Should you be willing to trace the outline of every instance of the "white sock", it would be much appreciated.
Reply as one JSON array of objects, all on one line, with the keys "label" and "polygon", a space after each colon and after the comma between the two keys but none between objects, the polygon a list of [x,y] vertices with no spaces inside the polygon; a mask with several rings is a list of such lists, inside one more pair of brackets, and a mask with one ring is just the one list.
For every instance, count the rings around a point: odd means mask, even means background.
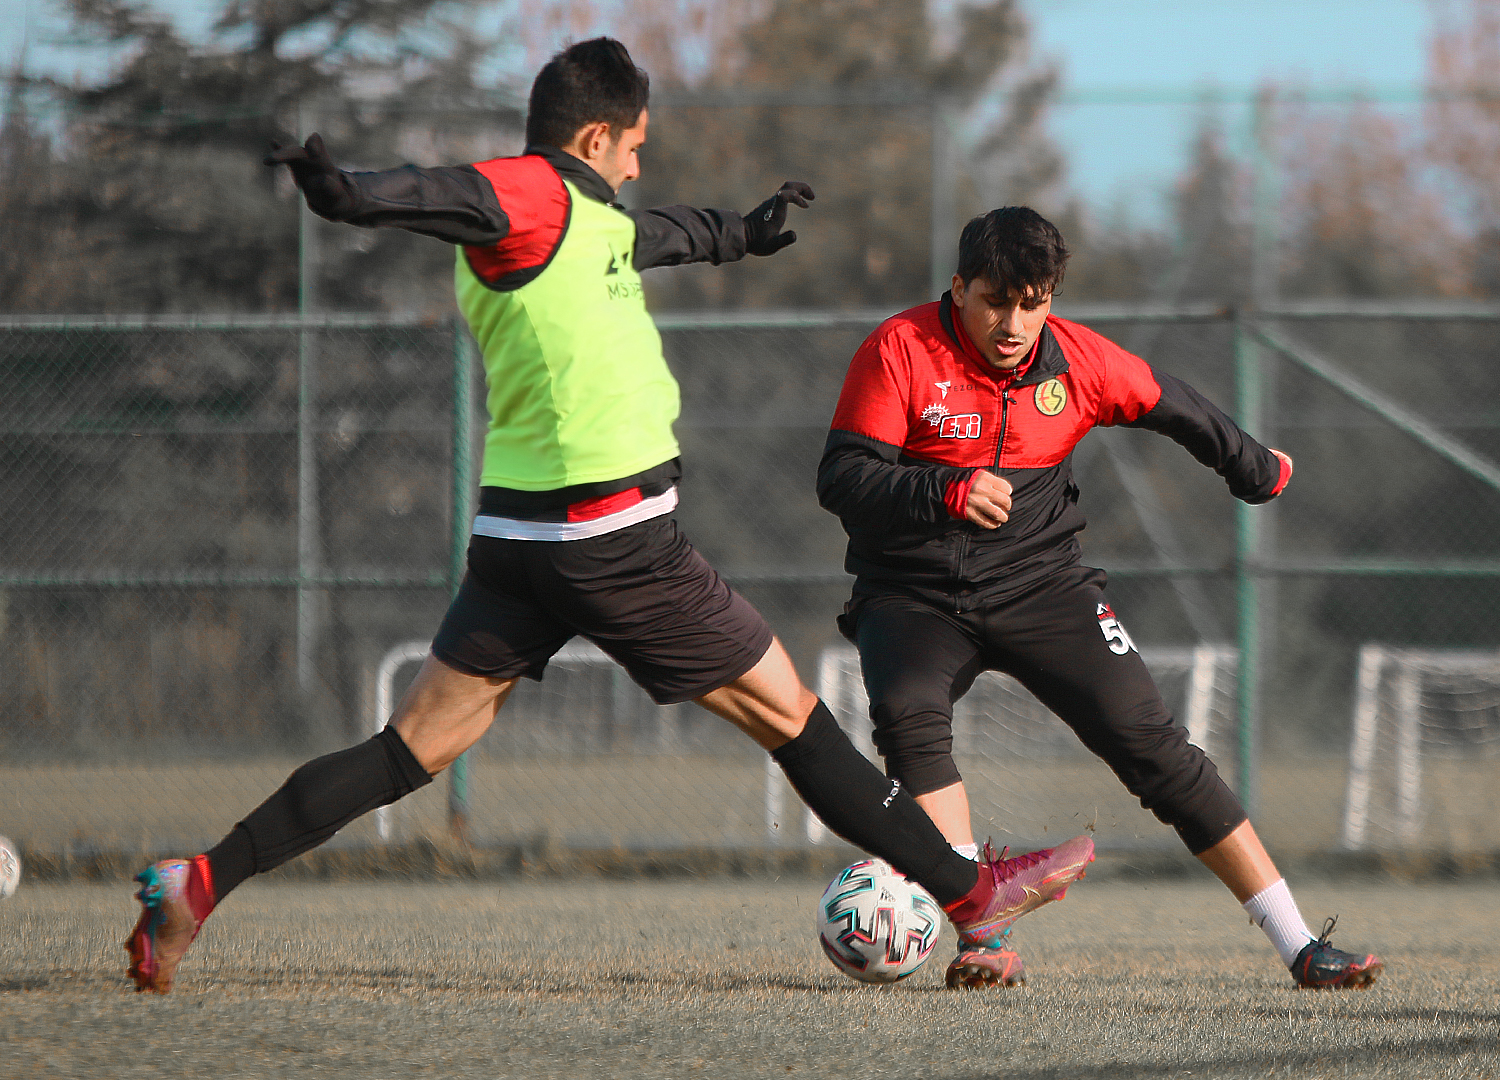
[{"label": "white sock", "polygon": [[979,845],[975,842],[958,845],[952,845],[953,849],[959,854],[972,861],[978,861],[979,853]]},{"label": "white sock", "polygon": [[1276,949],[1284,964],[1289,968],[1303,948],[1315,939],[1309,931],[1284,879],[1279,879],[1242,905],[1253,923],[1261,928]]}]

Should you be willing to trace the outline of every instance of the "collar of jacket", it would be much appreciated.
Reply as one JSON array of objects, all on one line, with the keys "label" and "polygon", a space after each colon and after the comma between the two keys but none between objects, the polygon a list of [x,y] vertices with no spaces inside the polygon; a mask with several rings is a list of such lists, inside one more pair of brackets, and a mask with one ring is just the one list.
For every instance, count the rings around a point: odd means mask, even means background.
[{"label": "collar of jacket", "polygon": [[583,193],[604,203],[618,208],[615,190],[587,163],[559,148],[544,145],[528,144],[522,154],[541,156],[562,176],[573,183]]},{"label": "collar of jacket", "polygon": [[954,319],[951,289],[943,294],[939,311],[941,324],[956,348],[971,359],[995,381],[1018,387],[1038,384],[1068,372],[1069,363],[1049,326],[1044,325],[1030,358],[1020,370],[1009,378],[978,355],[977,350],[968,340],[968,336]]}]

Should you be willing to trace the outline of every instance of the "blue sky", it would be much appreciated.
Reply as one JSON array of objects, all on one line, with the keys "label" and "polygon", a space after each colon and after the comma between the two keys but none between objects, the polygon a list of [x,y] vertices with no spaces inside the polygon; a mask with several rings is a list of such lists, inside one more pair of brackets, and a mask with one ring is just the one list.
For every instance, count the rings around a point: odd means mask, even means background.
[{"label": "blue sky", "polygon": [[1189,140],[1203,112],[1202,97],[1216,94],[1224,103],[1217,108],[1237,145],[1248,141],[1248,96],[1266,81],[1323,94],[1360,89],[1380,98],[1409,99],[1424,78],[1426,44],[1433,22],[1427,0],[1030,0],[1026,0],[1038,56],[1056,61],[1062,67],[1064,100],[1054,111],[1050,127],[1067,158],[1072,186],[1099,207],[1122,203],[1141,220],[1153,220],[1160,212],[1162,197],[1185,164]]},{"label": "blue sky", "polygon": [[[1187,145],[1208,95],[1220,98],[1219,113],[1239,142],[1249,126],[1243,100],[1267,79],[1317,93],[1361,89],[1380,97],[1407,97],[1421,85],[1432,15],[1427,0],[1025,0],[1037,56],[1058,62],[1063,72],[1063,100],[1053,111],[1050,126],[1068,161],[1070,186],[1098,208],[1120,207],[1139,223],[1159,219],[1166,191],[1185,163]],[[102,53],[79,55],[51,46],[64,26],[49,0],[0,0],[0,58],[13,59],[30,35],[32,65],[59,74],[88,76],[107,62]],[[208,0],[157,0],[157,6],[200,28],[220,5]]]}]

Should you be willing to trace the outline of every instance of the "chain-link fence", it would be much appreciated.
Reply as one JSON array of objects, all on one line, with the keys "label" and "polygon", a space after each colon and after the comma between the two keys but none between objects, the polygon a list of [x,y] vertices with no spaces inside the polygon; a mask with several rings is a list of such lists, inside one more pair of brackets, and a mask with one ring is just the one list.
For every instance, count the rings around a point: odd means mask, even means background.
[{"label": "chain-link fence", "polygon": [[[308,756],[350,743],[378,725],[423,655],[459,570],[470,515],[480,396],[469,339],[450,322],[329,316],[306,319],[61,320],[0,322],[0,791],[0,829],[38,850],[75,846],[194,850],[214,840]],[[1252,804],[1273,852],[1371,844],[1488,850],[1500,719],[1479,653],[1500,654],[1492,611],[1500,594],[1499,309],[1343,307],[1242,315],[1206,309],[1064,310],[1202,390],[1297,460],[1296,480],[1276,504],[1246,509],[1174,443],[1146,432],[1098,431],[1081,443],[1073,463],[1089,519],[1084,558],[1110,571],[1112,603],[1157,674],[1170,705]],[[525,683],[452,779],[348,828],[336,843],[361,845],[447,835],[455,818],[481,846],[538,841],[576,847],[743,848],[813,844],[820,834],[753,744],[692,704],[661,709],[580,641],[558,658],[542,685]],[[832,621],[849,594],[839,524],[816,505],[812,479],[847,361],[880,313],[661,318],[669,359],[684,388],[682,524],[699,549],[761,609],[857,738],[867,738],[854,669]],[[1092,825],[1102,846],[1167,846],[1174,842],[1053,719],[995,680],[982,682],[959,713],[957,752],[974,789],[977,832],[1016,842],[1047,840]],[[1370,647],[1437,658],[1444,680],[1417,680],[1418,721],[1358,722],[1360,655]],[[1385,679],[1396,717],[1411,715],[1412,679]],[[1364,826],[1351,833],[1348,808],[1362,800]]]}]

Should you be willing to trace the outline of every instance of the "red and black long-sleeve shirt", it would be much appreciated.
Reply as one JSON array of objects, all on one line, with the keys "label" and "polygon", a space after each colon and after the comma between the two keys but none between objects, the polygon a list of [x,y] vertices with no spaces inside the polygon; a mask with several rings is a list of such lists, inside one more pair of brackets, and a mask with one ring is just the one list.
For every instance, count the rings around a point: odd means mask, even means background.
[{"label": "red and black long-sleeve shirt", "polygon": [[[965,611],[1020,595],[1044,577],[1081,560],[1076,533],[1086,526],[1070,469],[1075,445],[1095,426],[1138,426],[1166,434],[1226,479],[1232,495],[1254,504],[1278,495],[1289,475],[1285,465],[1191,386],[1163,372],[1081,325],[1049,315],[1030,358],[1011,373],[992,368],[969,339],[946,297],[887,319],[859,348],[848,371],[819,469],[818,492],[821,505],[839,516],[849,537],[846,569],[856,576],[855,595],[901,591]],[[1003,477],[1013,485],[1010,519],[996,530],[983,529],[963,517],[968,491],[979,468]]]}]

